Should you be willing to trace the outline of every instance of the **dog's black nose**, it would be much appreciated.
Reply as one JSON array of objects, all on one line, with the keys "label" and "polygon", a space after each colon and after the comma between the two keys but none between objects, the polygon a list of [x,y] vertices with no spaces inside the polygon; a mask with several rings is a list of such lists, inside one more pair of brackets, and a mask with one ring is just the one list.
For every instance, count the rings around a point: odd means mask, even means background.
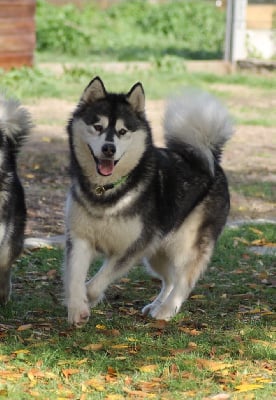
[{"label": "dog's black nose", "polygon": [[105,156],[110,157],[111,157],[115,154],[116,150],[116,148],[114,144],[112,143],[105,143],[102,147],[102,152]]}]

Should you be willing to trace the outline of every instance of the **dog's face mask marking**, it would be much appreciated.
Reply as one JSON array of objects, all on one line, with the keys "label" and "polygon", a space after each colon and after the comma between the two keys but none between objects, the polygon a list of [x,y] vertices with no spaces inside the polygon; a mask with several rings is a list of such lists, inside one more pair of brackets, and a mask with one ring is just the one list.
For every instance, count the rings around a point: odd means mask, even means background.
[{"label": "dog's face mask marking", "polygon": [[98,174],[105,176],[112,175],[114,170],[128,149],[137,142],[137,135],[141,134],[141,141],[144,137],[141,133],[137,113],[144,111],[145,102],[143,89],[140,83],[133,86],[129,93],[115,98],[113,94],[107,94],[103,84],[99,78],[95,78],[85,90],[81,98],[79,110],[84,104],[85,107],[79,118],[74,122],[77,126],[77,130],[88,147],[95,162]]},{"label": "dog's face mask marking", "polygon": [[91,125],[85,125],[83,131],[83,137],[89,148],[96,163],[98,173],[104,176],[111,175],[116,165],[122,157],[132,141],[132,132],[127,129],[123,120],[119,119],[116,121],[114,126],[110,125],[108,118],[104,116],[99,116],[99,120],[95,123]]}]

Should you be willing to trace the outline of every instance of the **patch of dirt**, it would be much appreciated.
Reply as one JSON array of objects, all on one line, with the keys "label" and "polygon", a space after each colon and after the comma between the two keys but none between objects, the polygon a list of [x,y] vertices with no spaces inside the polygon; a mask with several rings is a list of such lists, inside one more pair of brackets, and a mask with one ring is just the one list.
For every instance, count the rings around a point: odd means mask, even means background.
[{"label": "patch of dirt", "polygon": [[[39,102],[28,107],[37,123],[29,140],[26,144],[20,156],[19,171],[25,189],[28,212],[28,219],[26,233],[26,237],[45,237],[64,233],[64,210],[66,195],[70,182],[68,174],[68,147],[65,129],[69,116],[75,105],[72,103],[60,100],[50,100],[44,99]],[[231,192],[232,204],[230,219],[269,218],[275,218],[276,159],[276,143],[275,128],[271,128],[259,126],[238,126],[236,133],[226,147],[223,158],[223,165],[228,176]],[[147,112],[153,131],[156,145],[162,145],[162,122],[164,105],[164,101],[147,101]],[[267,184],[273,193],[267,196],[262,192],[262,184]],[[253,195],[244,192],[243,187],[250,188],[252,185],[258,189]]]}]

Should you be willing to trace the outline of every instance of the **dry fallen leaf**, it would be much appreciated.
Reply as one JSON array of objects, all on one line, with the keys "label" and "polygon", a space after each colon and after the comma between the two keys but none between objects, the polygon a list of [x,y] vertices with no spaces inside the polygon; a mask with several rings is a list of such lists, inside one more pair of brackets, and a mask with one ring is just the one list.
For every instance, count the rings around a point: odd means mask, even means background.
[{"label": "dry fallen leaf", "polygon": [[94,344],[90,344],[86,346],[82,347],[82,350],[89,351],[98,351],[102,349],[103,349],[103,344],[101,343],[92,343]]},{"label": "dry fallen leaf", "polygon": [[206,297],[204,295],[200,294],[196,294],[191,296],[190,295],[190,299],[203,299]]},{"label": "dry fallen leaf", "polygon": [[30,351],[26,349],[18,349],[20,350],[16,350],[12,353],[17,355],[22,354],[26,354],[30,353]]},{"label": "dry fallen leaf", "polygon": [[77,374],[81,371],[78,369],[69,368],[67,369],[63,369],[62,372],[66,379],[69,379],[67,378],[74,374]]},{"label": "dry fallen leaf", "polygon": [[105,325],[97,324],[96,327],[96,329],[101,330],[106,330],[107,329]]},{"label": "dry fallen leaf", "polygon": [[107,369],[107,374],[110,376],[115,377],[117,376],[117,372],[113,367],[109,366]]},{"label": "dry fallen leaf", "polygon": [[192,336],[197,336],[201,334],[202,332],[197,330],[193,328],[183,327],[179,327],[179,329],[180,331]]},{"label": "dry fallen leaf", "polygon": [[139,368],[140,371],[143,372],[148,373],[152,373],[156,371],[158,367],[158,365],[154,364],[150,364],[152,365],[145,365]]},{"label": "dry fallen leaf", "polygon": [[3,370],[1,371],[0,372],[0,377],[7,380],[14,381],[15,381],[21,378],[23,374],[23,373],[16,372],[12,371]]},{"label": "dry fallen leaf", "polygon": [[262,239],[258,239],[251,242],[250,245],[257,246],[263,246],[276,247],[276,243],[267,241],[265,238],[260,238]]},{"label": "dry fallen leaf", "polygon": [[17,328],[17,331],[25,331],[30,329],[34,326],[31,324],[24,324],[26,325],[22,325]]},{"label": "dry fallen leaf", "polygon": [[104,335],[109,336],[120,336],[120,331],[116,329],[107,329],[105,325],[101,325],[100,324],[96,325],[96,328],[98,332]]},{"label": "dry fallen leaf", "polygon": [[77,365],[79,365],[86,364],[88,360],[88,358],[84,358],[84,359],[79,360],[74,363]]},{"label": "dry fallen leaf", "polygon": [[7,355],[0,355],[0,361],[2,362],[6,362],[10,360],[10,357]]},{"label": "dry fallen leaf", "polygon": [[96,390],[97,391],[102,392],[106,389],[105,388],[103,381],[101,379],[93,378],[91,379],[90,379],[85,382],[85,386],[89,386]]},{"label": "dry fallen leaf", "polygon": [[168,321],[164,320],[156,320],[148,324],[149,327],[161,330],[165,329],[168,325],[169,324]]},{"label": "dry fallen leaf", "polygon": [[254,227],[249,227],[249,230],[253,232],[258,235],[263,235],[263,232],[260,230]]},{"label": "dry fallen leaf", "polygon": [[221,362],[223,361],[216,361],[204,359],[197,359],[197,361],[196,361],[199,368],[203,368],[208,369],[212,371],[217,371],[227,369],[231,367],[232,365],[232,364]]},{"label": "dry fallen leaf", "polygon": [[148,399],[153,398],[157,398],[155,394],[151,393],[147,393],[142,391],[143,390],[131,390],[127,388],[124,388],[124,390],[129,396],[133,396],[135,398],[144,398]]},{"label": "dry fallen leaf", "polygon": [[263,385],[259,384],[255,384],[245,383],[240,385],[239,385],[235,387],[236,390],[240,392],[245,392],[258,389],[263,388]]},{"label": "dry fallen leaf", "polygon": [[129,345],[127,344],[118,344],[110,346],[112,349],[118,349],[116,350],[124,349],[128,349],[129,347]]},{"label": "dry fallen leaf", "polygon": [[150,381],[141,381],[137,383],[137,388],[143,392],[151,393],[155,392],[159,392],[161,388],[162,389],[168,386],[164,383],[162,378],[155,378]]},{"label": "dry fallen leaf", "polygon": [[239,242],[243,244],[249,245],[250,244],[246,239],[238,237],[235,237],[234,240],[234,242]]}]

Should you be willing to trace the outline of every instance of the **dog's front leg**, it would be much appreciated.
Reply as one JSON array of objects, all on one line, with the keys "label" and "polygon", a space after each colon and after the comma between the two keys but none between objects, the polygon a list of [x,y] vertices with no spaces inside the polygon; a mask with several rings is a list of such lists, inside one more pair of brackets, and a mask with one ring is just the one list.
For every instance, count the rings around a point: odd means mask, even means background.
[{"label": "dog's front leg", "polygon": [[105,291],[109,285],[127,273],[135,262],[135,258],[130,259],[126,262],[123,258],[119,259],[116,257],[112,257],[104,262],[101,268],[91,280],[87,284],[87,292],[88,298],[92,307],[98,304],[104,296]]},{"label": "dog's front leg", "polygon": [[65,289],[66,303],[68,310],[68,319],[69,323],[79,327],[83,325],[88,321],[90,314],[90,310],[89,303],[87,298],[85,281],[90,264],[94,255],[93,250],[89,242],[79,238],[68,238],[66,242],[65,260],[64,267],[64,285]]}]

